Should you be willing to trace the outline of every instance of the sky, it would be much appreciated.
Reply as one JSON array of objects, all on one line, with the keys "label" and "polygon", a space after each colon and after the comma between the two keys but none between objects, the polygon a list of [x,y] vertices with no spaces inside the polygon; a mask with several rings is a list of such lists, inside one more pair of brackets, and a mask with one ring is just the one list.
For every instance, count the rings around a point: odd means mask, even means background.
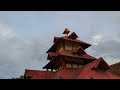
[{"label": "sky", "polygon": [[53,45],[53,40],[54,36],[62,36],[62,34],[65,28],[68,28],[70,31],[70,33],[75,32],[79,37],[78,39],[86,42],[92,44],[92,46],[87,49],[86,50],[87,53],[97,58],[102,57],[103,57],[106,62],[110,65],[115,63],[120,62],[120,12],[118,11],[0,11],[0,78],[3,79],[9,79],[13,77],[19,77],[19,76],[24,74],[25,69],[41,70],[43,66],[47,64],[49,62],[45,60],[47,59],[47,55],[46,51]]}]

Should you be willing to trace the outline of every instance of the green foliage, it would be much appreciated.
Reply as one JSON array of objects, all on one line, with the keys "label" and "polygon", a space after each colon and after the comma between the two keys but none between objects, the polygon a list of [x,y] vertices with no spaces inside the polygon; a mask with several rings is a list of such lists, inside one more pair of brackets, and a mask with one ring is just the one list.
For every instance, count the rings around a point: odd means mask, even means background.
[{"label": "green foliage", "polygon": [[22,74],[20,77],[16,78],[11,78],[14,79],[24,79],[24,76]]}]

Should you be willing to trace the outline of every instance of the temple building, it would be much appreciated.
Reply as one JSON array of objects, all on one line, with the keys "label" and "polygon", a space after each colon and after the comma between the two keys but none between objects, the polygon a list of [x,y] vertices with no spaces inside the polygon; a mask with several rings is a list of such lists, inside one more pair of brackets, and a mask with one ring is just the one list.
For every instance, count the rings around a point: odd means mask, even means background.
[{"label": "temple building", "polygon": [[36,70],[32,70],[26,69],[24,75],[25,79],[120,79],[120,77],[113,74],[108,71],[110,68],[109,66],[102,57],[98,58],[96,58],[92,56],[85,52],[85,48],[86,49],[92,45],[90,44],[80,40],[78,40],[78,35],[74,32],[69,35],[70,32],[66,27],[63,33],[64,35],[65,36],[58,37],[54,37],[53,43],[54,43],[46,53],[48,53],[47,60],[49,60],[49,63],[42,68],[46,70],[47,71]]}]

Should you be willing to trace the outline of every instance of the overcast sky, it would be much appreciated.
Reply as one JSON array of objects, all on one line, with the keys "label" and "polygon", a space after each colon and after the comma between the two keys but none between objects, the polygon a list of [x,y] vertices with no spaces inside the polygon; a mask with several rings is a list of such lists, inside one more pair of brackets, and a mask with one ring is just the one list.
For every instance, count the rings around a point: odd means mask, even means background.
[{"label": "overcast sky", "polygon": [[38,70],[42,69],[43,66],[49,62],[47,60],[46,62],[47,56],[46,51],[50,48],[53,43],[53,40],[54,36],[61,36],[63,31],[67,27],[71,32],[76,32],[78,35],[80,40],[84,41],[93,45],[87,49],[86,52],[91,55],[97,58],[102,57],[104,58],[106,62],[110,65],[115,63],[120,62],[120,12],[110,11],[112,12],[104,11],[75,11],[71,12],[67,11],[0,11],[0,78],[7,78],[18,77],[23,74],[25,69],[33,69]]}]

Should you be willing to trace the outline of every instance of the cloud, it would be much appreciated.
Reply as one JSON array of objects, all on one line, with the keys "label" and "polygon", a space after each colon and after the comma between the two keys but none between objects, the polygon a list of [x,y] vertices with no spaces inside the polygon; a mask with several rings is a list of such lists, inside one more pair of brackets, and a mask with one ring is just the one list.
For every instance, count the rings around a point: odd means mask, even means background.
[{"label": "cloud", "polygon": [[99,57],[103,57],[107,62],[109,64],[113,64],[117,62],[120,62],[120,54],[119,56],[120,51],[120,47],[118,46],[120,46],[120,42],[119,42],[117,37],[117,40],[115,39],[108,40],[103,38],[103,36],[99,35],[95,35],[93,36],[92,36],[90,41],[92,44],[92,45],[87,51],[92,55],[99,58]]},{"label": "cloud", "polygon": [[10,27],[9,29],[7,25],[0,24],[0,39],[5,39],[14,37],[15,35],[10,29]]},{"label": "cloud", "polygon": [[27,68],[28,69],[41,69],[44,64],[47,63],[45,58],[46,58],[47,53],[46,55],[45,51],[46,52],[48,48],[48,44],[45,44],[49,42],[45,41],[39,38],[25,39],[20,36],[14,32],[10,28],[5,25],[0,24],[0,78],[7,78],[18,77],[23,74],[25,69]]},{"label": "cloud", "polygon": [[93,40],[93,44],[96,45],[97,45],[105,40],[103,38],[101,35],[95,35],[90,38]]}]

